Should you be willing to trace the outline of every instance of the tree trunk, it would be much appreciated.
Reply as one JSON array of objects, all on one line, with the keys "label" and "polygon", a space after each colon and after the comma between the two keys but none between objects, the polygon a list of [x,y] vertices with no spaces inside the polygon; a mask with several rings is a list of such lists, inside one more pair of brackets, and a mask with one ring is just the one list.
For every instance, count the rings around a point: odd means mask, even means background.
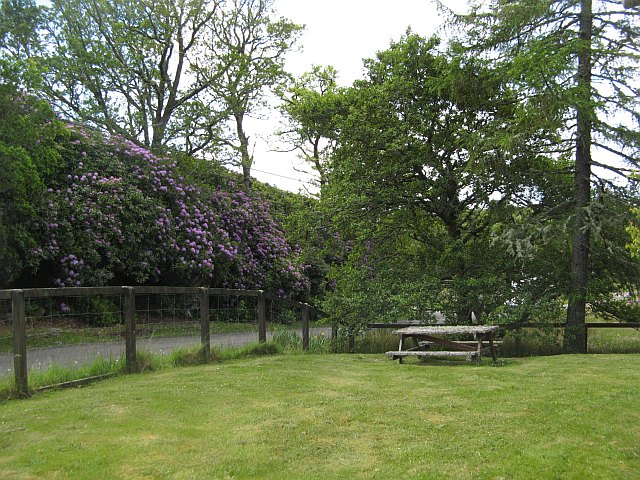
[{"label": "tree trunk", "polygon": [[239,148],[241,155],[241,162],[244,186],[247,191],[251,189],[252,184],[251,175],[250,176],[253,159],[249,154],[248,143],[248,138],[243,128],[243,114],[235,114],[237,136],[240,144]]},{"label": "tree trunk", "polygon": [[158,118],[159,117],[154,118],[152,126],[152,139],[150,147],[151,151],[158,156],[164,152],[164,146],[165,134],[168,121],[168,117],[164,117]]},{"label": "tree trunk", "polygon": [[590,181],[591,171],[591,134],[592,126],[591,83],[591,63],[592,15],[592,0],[581,0],[580,37],[581,43],[578,54],[578,72],[577,79],[579,90],[579,102],[576,106],[577,122],[576,148],[574,182],[574,198],[575,218],[573,248],[571,267],[571,282],[564,338],[564,352],[586,353],[586,336],[585,327],[590,235],[587,214],[591,193]]}]

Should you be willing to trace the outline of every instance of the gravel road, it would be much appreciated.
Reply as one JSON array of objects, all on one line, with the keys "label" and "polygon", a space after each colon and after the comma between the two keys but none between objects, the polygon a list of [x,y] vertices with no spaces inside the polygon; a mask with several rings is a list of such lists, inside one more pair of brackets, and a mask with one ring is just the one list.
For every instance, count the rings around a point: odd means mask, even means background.
[{"label": "gravel road", "polygon": [[[66,367],[78,367],[91,362],[98,357],[109,358],[118,358],[124,355],[125,345],[123,341],[105,343],[72,345],[28,350],[27,356],[28,370],[41,369],[54,365],[58,365]],[[168,354],[175,348],[198,345],[200,341],[200,336],[187,336],[183,337],[174,337],[150,339],[137,339],[137,350],[161,354]],[[211,348],[221,348],[238,347],[257,340],[257,333],[229,333],[211,335]],[[13,374],[13,353],[0,353],[0,377]],[[310,329],[310,336],[319,336],[323,334],[327,337],[331,337],[331,327],[326,327]],[[272,332],[267,331],[267,338],[272,339]],[[301,337],[301,330],[296,331]]]}]

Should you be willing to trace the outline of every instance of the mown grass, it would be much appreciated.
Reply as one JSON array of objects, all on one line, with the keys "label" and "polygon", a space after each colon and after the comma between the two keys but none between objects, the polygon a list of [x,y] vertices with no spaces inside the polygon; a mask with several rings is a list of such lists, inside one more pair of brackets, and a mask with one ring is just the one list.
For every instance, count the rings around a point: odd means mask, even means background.
[{"label": "mown grass", "polygon": [[640,412],[636,407],[640,386],[640,355],[555,356],[483,362],[480,366],[464,362],[399,365],[379,355],[274,355],[114,378],[82,388],[50,392],[0,405],[0,478],[23,479],[39,478],[218,479],[236,478],[321,479],[333,478],[518,479],[629,479],[640,478]]}]

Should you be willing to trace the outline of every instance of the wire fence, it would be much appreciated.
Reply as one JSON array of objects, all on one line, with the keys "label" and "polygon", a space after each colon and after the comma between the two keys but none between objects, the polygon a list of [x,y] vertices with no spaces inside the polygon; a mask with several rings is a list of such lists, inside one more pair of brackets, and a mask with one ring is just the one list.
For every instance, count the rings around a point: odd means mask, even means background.
[{"label": "wire fence", "polygon": [[54,365],[67,367],[82,366],[98,357],[111,358],[124,357],[128,368],[134,369],[138,350],[167,353],[176,348],[200,344],[204,355],[209,355],[212,339],[216,347],[235,346],[253,340],[266,341],[268,330],[278,325],[301,329],[304,349],[308,346],[310,320],[325,315],[320,311],[306,304],[272,296],[262,291],[183,287],[80,287],[76,288],[0,290],[0,378],[14,375],[17,391],[26,390],[28,371]]}]

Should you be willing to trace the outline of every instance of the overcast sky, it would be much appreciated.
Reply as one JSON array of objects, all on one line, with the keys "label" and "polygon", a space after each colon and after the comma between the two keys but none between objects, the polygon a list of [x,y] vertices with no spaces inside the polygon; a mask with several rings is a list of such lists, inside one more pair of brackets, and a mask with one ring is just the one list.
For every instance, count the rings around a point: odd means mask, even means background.
[{"label": "overcast sky", "polygon": [[[298,45],[303,49],[292,53],[288,57],[287,69],[296,76],[310,70],[312,65],[333,66],[338,70],[340,84],[347,86],[362,75],[362,59],[374,57],[376,52],[386,49],[392,40],[398,40],[409,26],[417,34],[427,36],[436,33],[441,23],[435,5],[429,0],[275,0],[275,6],[278,14],[306,27]],[[255,143],[253,176],[262,181],[296,192],[304,187],[310,178],[295,169],[306,169],[293,153],[278,153],[270,151],[276,147],[270,135],[278,126],[277,114],[272,113],[267,120],[252,124],[252,139]],[[443,0],[444,4],[455,10],[463,9],[467,0]]]}]

